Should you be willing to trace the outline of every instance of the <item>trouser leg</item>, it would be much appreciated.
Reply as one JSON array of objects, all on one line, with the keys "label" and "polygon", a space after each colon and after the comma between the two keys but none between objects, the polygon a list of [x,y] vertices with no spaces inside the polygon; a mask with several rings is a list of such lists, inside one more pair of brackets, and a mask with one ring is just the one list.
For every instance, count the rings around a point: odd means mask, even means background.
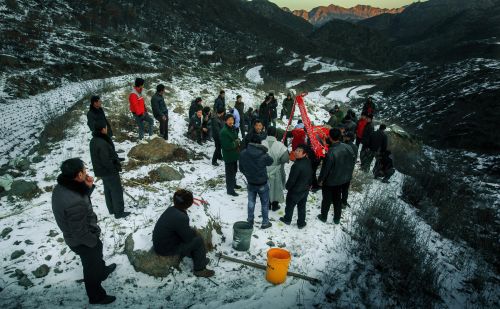
[{"label": "trouser leg", "polygon": [[347,204],[348,198],[349,189],[350,185],[350,181],[341,186],[341,201],[343,204]]},{"label": "trouser leg", "polygon": [[97,245],[93,248],[82,245],[75,247],[70,247],[70,249],[79,255],[82,263],[85,287],[89,301],[90,302],[97,302],[103,299],[107,295],[106,292],[101,285],[102,280],[105,274],[105,263],[103,260],[102,243],[99,239]]},{"label": "trouser leg", "polygon": [[286,222],[291,222],[292,218],[293,218],[293,214],[296,203],[296,199],[293,193],[288,193],[286,197],[286,201],[285,212],[284,218]]},{"label": "trouser leg", "polygon": [[262,219],[262,224],[265,224],[269,223],[269,219],[268,215],[269,211],[269,195],[270,191],[268,182],[265,185],[260,187],[258,192],[261,203],[262,215],[263,221]]},{"label": "trouser leg", "polygon": [[328,186],[323,186],[322,189],[322,194],[321,211],[321,215],[325,220],[327,217],[328,213],[330,209],[330,206],[333,200],[332,191],[332,187]]},{"label": "trouser leg", "polygon": [[182,256],[187,256],[193,258],[193,267],[194,271],[199,271],[205,269],[207,264],[206,259],[206,250],[203,238],[199,236],[194,237],[189,243],[181,244],[176,252]]},{"label": "trouser leg", "polygon": [[114,214],[113,200],[112,199],[111,187],[107,179],[107,177],[103,177],[102,179],[103,181],[103,185],[105,200],[106,206],[110,214]]},{"label": "trouser leg", "polygon": [[153,135],[154,120],[153,119],[149,114],[145,114],[144,117],[144,122],[145,120],[148,124],[148,132],[149,136]]},{"label": "trouser leg", "polygon": [[257,190],[252,185],[248,184],[247,187],[248,198],[247,211],[247,221],[251,223],[254,221],[254,215],[256,200],[257,194]]},{"label": "trouser leg", "polygon": [[139,139],[143,139],[144,135],[144,127],[143,116],[140,116],[134,115],[134,119],[135,119],[138,126],[138,129]]},{"label": "trouser leg", "polygon": [[121,214],[124,212],[124,208],[123,189],[121,181],[119,174],[103,177],[103,182],[106,177],[106,180],[110,189],[112,204],[113,209],[113,213],[117,215]]},{"label": "trouser leg", "polygon": [[226,181],[226,187],[227,193],[231,193],[235,192],[236,178],[237,166],[237,162],[232,162],[228,163],[225,163]]},{"label": "trouser leg", "polygon": [[342,209],[341,204],[341,200],[342,186],[340,185],[338,186],[336,186],[332,187],[332,196],[334,208],[334,220],[340,220],[341,216],[341,211]]},{"label": "trouser leg", "polygon": [[298,217],[297,224],[300,226],[304,225],[306,222],[306,205],[307,199],[309,192],[307,191],[304,193],[303,193],[301,197],[297,203],[297,207]]}]

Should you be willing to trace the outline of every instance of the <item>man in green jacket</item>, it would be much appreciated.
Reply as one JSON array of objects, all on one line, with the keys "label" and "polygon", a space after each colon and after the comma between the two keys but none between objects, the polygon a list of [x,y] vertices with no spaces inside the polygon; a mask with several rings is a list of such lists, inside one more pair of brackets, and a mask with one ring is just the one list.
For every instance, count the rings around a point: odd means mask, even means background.
[{"label": "man in green jacket", "polygon": [[225,163],[225,170],[226,186],[227,194],[234,196],[239,196],[234,190],[242,188],[236,184],[236,175],[238,167],[237,164],[239,157],[240,140],[238,138],[236,133],[233,128],[234,122],[234,116],[231,114],[227,114],[225,117],[225,123],[224,127],[220,132],[219,136],[222,149],[222,153],[223,159]]}]

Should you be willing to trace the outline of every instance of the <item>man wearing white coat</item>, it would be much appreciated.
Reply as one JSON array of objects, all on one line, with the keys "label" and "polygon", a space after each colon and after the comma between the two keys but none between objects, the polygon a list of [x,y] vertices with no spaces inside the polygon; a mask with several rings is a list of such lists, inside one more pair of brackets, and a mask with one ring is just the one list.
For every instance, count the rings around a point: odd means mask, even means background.
[{"label": "man wearing white coat", "polygon": [[281,142],[277,140],[276,135],[277,132],[275,127],[269,127],[267,131],[267,138],[261,142],[268,149],[268,153],[273,159],[273,164],[267,167],[267,173],[269,178],[270,194],[270,208],[274,211],[280,209],[279,203],[283,202],[285,201],[283,192],[285,188],[286,176],[284,168],[284,164],[289,162],[289,154],[287,148]]}]

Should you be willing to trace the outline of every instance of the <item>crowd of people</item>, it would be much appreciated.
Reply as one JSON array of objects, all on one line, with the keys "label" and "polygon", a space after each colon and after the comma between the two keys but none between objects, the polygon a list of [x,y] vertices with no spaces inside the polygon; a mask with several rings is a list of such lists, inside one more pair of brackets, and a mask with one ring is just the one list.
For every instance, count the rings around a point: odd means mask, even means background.
[{"label": "crowd of people", "polygon": [[[301,119],[289,133],[276,128],[278,103],[273,93],[269,93],[256,110],[251,107],[246,110],[241,95],[236,96],[235,103],[227,107],[225,92],[221,90],[212,107],[204,105],[202,97],[195,98],[189,107],[187,137],[200,144],[213,142],[215,146],[211,164],[218,167],[220,159],[224,162],[226,193],[231,196],[239,196],[236,190],[243,189],[236,181],[238,170],[246,178],[247,206],[247,223],[254,225],[256,200],[258,195],[261,205],[262,229],[270,228],[269,210],[275,211],[281,208],[280,204],[285,203],[284,215],[278,219],[286,225],[291,225],[297,207],[297,228],[306,228],[306,206],[309,193],[322,190],[321,211],[316,218],[325,223],[333,203],[333,223],[340,224],[342,209],[348,206],[348,193],[360,146],[361,170],[368,172],[374,158],[376,159],[373,175],[386,183],[394,173],[391,154],[387,147],[386,125],[380,124],[376,132],[373,126],[373,118],[377,108],[370,97],[366,102],[359,120],[351,109],[344,114],[338,105],[329,111],[330,117],[320,131],[307,132]],[[109,304],[117,298],[107,295],[101,284],[116,268],[116,264],[106,265],[103,259],[103,247],[100,238],[100,231],[90,197],[95,187],[94,178],[88,175],[84,162],[79,158],[72,158],[63,162],[52,197],[52,208],[57,223],[69,248],[79,256],[82,262],[86,292],[91,304]],[[167,256],[192,257],[194,275],[200,277],[212,277],[215,271],[206,268],[209,262],[202,237],[190,226],[187,210],[194,202],[193,193],[181,188],[173,194],[173,206],[166,209],[157,222],[153,231],[153,248],[157,254]],[[123,189],[120,177],[122,159],[118,156],[112,139],[113,131],[105,114],[100,96],[92,96],[86,122],[92,134],[89,147],[94,174],[102,180],[106,205],[110,215],[120,220],[131,214],[124,209]],[[143,94],[145,80],[137,77],[129,97],[130,111],[137,125],[139,141],[144,142],[153,137],[154,119],[159,123],[159,136],[168,141],[169,112],[164,99],[165,86],[160,83],[150,101],[153,118],[149,114]],[[289,92],[283,102],[280,117],[293,118],[294,100]],[[324,157],[318,156],[311,146],[312,134],[328,149]],[[285,167],[290,161],[294,161],[287,178]],[[292,152],[288,151],[288,141],[291,137]],[[146,125],[149,137],[144,137]]]}]

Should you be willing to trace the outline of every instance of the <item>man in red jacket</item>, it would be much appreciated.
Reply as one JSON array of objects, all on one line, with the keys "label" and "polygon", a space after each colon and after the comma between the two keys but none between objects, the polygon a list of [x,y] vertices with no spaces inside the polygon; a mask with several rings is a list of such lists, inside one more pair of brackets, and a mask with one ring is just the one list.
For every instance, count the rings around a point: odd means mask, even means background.
[{"label": "man in red jacket", "polygon": [[153,134],[153,127],[154,123],[153,118],[149,115],[147,111],[142,93],[144,86],[144,79],[140,78],[136,78],[134,87],[129,97],[130,109],[138,126],[139,130],[139,140],[142,140],[144,137],[144,122],[148,122],[149,126],[148,131],[150,138]]},{"label": "man in red jacket", "polygon": [[361,117],[360,118],[357,123],[356,132],[356,146],[360,147],[359,146],[363,137],[364,130],[367,123],[368,123],[367,116],[366,114],[362,113]]}]

